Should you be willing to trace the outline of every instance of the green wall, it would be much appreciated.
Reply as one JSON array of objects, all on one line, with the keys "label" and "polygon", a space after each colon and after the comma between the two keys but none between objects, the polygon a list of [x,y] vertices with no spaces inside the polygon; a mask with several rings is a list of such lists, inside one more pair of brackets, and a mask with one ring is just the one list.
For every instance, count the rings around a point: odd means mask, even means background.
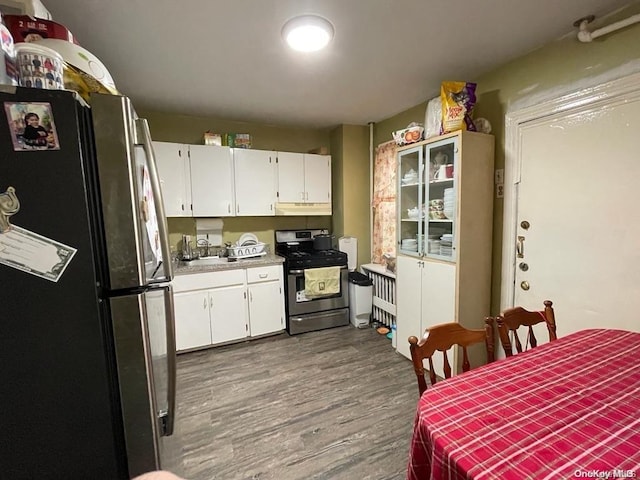
[{"label": "green wall", "polygon": [[[620,75],[640,69],[640,23],[599,38],[590,43],[580,43],[574,32],[543,47],[476,78],[462,80],[477,82],[478,98],[474,117],[485,117],[491,122],[496,141],[496,168],[504,168],[505,158],[505,114],[516,102],[524,103],[533,98],[548,98],[580,88],[590,78],[614,73]],[[503,217],[503,200],[494,199],[494,239],[491,313],[495,315],[500,311],[500,293]],[[426,101],[406,111],[375,124],[374,145],[390,140],[392,131],[406,127],[412,121],[424,123]],[[598,19],[589,26],[591,31],[619,20],[640,13],[640,4],[637,3],[607,18]],[[447,71],[442,71],[442,78],[448,78]]]},{"label": "green wall", "polygon": [[371,256],[370,213],[370,193],[369,126],[342,125],[331,132],[332,170],[332,188],[334,204],[333,217],[333,232],[337,239],[341,236],[351,236],[358,239],[358,265],[370,262]]}]

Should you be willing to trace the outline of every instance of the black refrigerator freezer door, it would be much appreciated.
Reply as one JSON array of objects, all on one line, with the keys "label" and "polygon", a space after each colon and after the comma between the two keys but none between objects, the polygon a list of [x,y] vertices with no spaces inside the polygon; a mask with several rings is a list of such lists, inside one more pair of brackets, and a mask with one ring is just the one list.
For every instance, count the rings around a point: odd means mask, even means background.
[{"label": "black refrigerator freezer door", "polygon": [[[14,245],[0,251],[0,301],[2,316],[0,323],[0,407],[1,415],[0,477],[14,479],[45,479],[76,478],[115,479],[127,478],[125,455],[115,362],[112,353],[112,337],[107,306],[100,298],[97,285],[101,277],[101,232],[95,214],[93,174],[91,160],[90,120],[85,108],[80,107],[70,92],[19,88],[14,92],[0,91],[0,192],[13,187],[20,204],[19,210],[10,217],[11,224],[34,234],[33,250],[22,252],[23,244]],[[36,239],[59,242],[77,251],[63,272],[37,272],[26,266],[9,262],[8,255],[14,260],[26,253],[39,257]],[[27,114],[34,112],[54,140],[41,147],[27,145],[22,138]]]}]

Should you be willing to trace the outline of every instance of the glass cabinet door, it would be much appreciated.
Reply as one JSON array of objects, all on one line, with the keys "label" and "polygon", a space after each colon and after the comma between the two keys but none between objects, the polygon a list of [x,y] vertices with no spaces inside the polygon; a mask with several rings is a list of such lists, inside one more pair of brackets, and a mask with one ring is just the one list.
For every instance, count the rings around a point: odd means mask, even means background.
[{"label": "glass cabinet door", "polygon": [[422,243],[424,219],[424,169],[423,145],[398,152],[398,231],[398,242],[399,252],[406,255],[418,256],[422,254],[424,247]]},{"label": "glass cabinet door", "polygon": [[455,136],[425,145],[425,185],[426,183],[424,230],[426,237],[426,244],[424,251],[427,257],[451,261],[456,261],[456,229],[458,205],[457,180],[459,165],[459,137]]}]

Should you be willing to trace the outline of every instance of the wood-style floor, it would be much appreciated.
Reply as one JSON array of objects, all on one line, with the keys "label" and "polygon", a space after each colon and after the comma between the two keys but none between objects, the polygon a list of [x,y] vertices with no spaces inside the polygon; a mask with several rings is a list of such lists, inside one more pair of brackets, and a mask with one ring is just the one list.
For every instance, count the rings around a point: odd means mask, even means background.
[{"label": "wood-style floor", "polygon": [[181,468],[177,472],[189,480],[214,480],[254,479],[295,480],[325,479],[366,480],[404,479],[418,394],[417,384],[411,363],[392,349],[390,341],[371,328],[359,329],[350,326],[336,328],[294,336],[282,335],[178,356],[178,411],[174,443],[180,442]]}]

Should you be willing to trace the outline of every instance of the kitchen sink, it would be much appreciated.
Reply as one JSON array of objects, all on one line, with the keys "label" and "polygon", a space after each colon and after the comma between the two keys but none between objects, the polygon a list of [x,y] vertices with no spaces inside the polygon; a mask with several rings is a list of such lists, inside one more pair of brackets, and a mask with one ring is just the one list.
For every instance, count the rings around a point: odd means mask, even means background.
[{"label": "kitchen sink", "polygon": [[226,263],[228,262],[228,257],[200,257],[202,258],[195,259],[187,263],[187,264],[191,266],[206,265],[214,265]]}]

